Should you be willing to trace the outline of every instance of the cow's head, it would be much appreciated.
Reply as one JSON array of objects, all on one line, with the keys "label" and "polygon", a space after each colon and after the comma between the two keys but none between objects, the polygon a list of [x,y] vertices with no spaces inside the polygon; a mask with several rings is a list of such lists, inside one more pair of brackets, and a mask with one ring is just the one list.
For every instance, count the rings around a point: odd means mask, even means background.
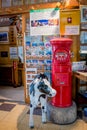
[{"label": "cow's head", "polygon": [[54,97],[56,94],[56,90],[52,88],[49,81],[48,80],[47,76],[45,74],[41,74],[37,77],[39,78],[39,83],[37,89],[38,87],[39,91],[45,94],[50,97]]}]

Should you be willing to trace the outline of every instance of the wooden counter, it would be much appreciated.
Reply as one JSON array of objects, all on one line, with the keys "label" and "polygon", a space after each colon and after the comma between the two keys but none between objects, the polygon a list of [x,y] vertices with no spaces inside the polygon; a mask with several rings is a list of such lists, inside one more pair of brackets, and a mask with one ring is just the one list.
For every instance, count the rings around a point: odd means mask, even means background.
[{"label": "wooden counter", "polygon": [[[78,94],[81,84],[80,85],[80,80],[87,82],[87,72],[81,71],[75,71],[77,72],[73,72],[73,95],[75,96],[73,96],[76,101],[78,102]],[[82,84],[82,86],[83,86],[83,85]]]},{"label": "wooden counter", "polygon": [[87,72],[83,72],[77,71],[73,73],[75,77],[79,79],[80,80],[87,81]]}]

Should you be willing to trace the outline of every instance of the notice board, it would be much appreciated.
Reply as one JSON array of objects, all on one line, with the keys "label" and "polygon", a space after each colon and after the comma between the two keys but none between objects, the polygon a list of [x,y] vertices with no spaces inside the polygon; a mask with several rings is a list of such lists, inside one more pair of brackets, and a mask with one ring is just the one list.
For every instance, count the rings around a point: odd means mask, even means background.
[{"label": "notice board", "polygon": [[80,10],[78,9],[79,10],[75,9],[71,9],[73,10],[60,10],[60,35],[79,35],[80,31]]}]

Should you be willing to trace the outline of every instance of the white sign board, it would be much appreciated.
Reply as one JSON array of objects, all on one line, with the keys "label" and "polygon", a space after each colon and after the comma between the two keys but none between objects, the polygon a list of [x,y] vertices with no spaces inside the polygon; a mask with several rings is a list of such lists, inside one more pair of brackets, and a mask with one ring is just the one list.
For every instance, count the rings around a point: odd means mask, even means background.
[{"label": "white sign board", "polygon": [[46,9],[34,10],[30,10],[30,36],[41,35],[52,35],[59,34],[59,9],[57,8],[49,8],[51,9]]},{"label": "white sign board", "polygon": [[10,59],[18,59],[18,52],[17,47],[10,47]]}]

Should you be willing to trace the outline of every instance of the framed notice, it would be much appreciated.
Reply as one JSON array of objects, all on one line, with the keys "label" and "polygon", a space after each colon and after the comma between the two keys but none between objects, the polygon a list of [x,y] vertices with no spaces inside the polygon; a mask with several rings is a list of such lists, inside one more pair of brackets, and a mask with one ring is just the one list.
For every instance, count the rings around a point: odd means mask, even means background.
[{"label": "framed notice", "polygon": [[3,43],[8,44],[9,39],[8,36],[8,32],[0,32],[0,43]]},{"label": "framed notice", "polygon": [[80,5],[81,15],[81,22],[87,22],[87,5],[82,5],[81,7]]}]

